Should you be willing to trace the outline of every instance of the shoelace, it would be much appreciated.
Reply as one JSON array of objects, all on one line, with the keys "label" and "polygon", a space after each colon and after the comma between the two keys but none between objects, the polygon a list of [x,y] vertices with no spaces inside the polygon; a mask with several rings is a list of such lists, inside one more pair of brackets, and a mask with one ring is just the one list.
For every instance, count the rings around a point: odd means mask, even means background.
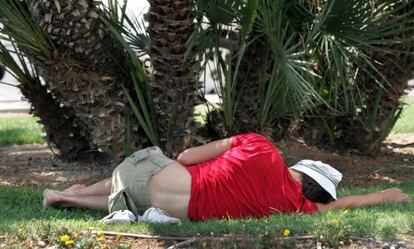
[{"label": "shoelace", "polygon": [[158,208],[155,208],[157,211],[164,215],[172,218],[166,211]]}]

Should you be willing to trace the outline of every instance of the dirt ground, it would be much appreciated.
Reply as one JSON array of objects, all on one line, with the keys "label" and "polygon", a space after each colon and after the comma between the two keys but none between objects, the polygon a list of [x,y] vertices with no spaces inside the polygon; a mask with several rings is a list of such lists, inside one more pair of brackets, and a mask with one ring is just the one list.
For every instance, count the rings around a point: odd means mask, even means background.
[{"label": "dirt ground", "polygon": [[[306,238],[302,237],[292,238],[272,238],[260,243],[250,238],[233,236],[213,237],[206,237],[198,237],[194,239],[173,241],[169,240],[140,239],[124,237],[123,242],[133,248],[149,248],[154,249],[169,248],[177,248],[196,249],[200,248],[221,249],[237,248],[242,249],[268,249],[272,248],[319,249],[333,249],[330,247],[323,245],[314,238]],[[412,238],[408,238],[403,241],[398,241],[388,242],[376,240],[369,238],[358,238],[354,237],[334,248],[339,249],[412,249],[414,248],[414,242]],[[105,239],[110,240],[114,238],[110,236]]]},{"label": "dirt ground", "polygon": [[346,186],[361,187],[372,185],[379,182],[398,183],[404,180],[414,179],[414,134],[395,134],[389,136],[380,152],[375,156],[364,156],[349,154],[339,154],[321,150],[314,147],[307,146],[300,141],[293,140],[280,142],[278,145],[288,165],[290,165],[302,159],[310,159],[322,161],[332,165],[343,173],[344,177],[341,186],[346,187]]},{"label": "dirt ground", "polygon": [[[315,148],[304,145],[301,141],[291,139],[278,142],[277,146],[285,159],[289,166],[302,159],[307,159],[320,160],[334,166],[340,170],[344,175],[342,186],[367,186],[381,181],[392,183],[397,183],[406,179],[414,179],[414,144],[410,146],[404,147],[403,145],[414,143],[414,134],[403,134],[390,136],[381,152],[377,156],[373,157],[354,155],[341,155],[327,151],[322,151]],[[24,145],[16,146],[0,147],[0,185],[19,186],[34,186],[47,187],[60,186],[64,187],[76,183],[92,183],[105,177],[110,176],[112,169],[109,165],[101,165],[97,163],[85,163],[80,162],[72,163],[66,163],[58,160],[46,145]]]},{"label": "dirt ground", "polygon": [[[277,146],[288,164],[290,165],[302,159],[320,160],[335,166],[344,174],[342,186],[354,186],[365,187],[379,182],[398,183],[403,180],[414,179],[414,134],[390,135],[379,155],[373,157],[345,154],[341,155],[307,146],[299,140],[291,139],[278,142]],[[100,165],[96,163],[65,163],[56,158],[46,145],[24,145],[17,146],[0,147],[0,185],[17,186],[50,187],[61,188],[66,187],[74,183],[82,183],[89,184],[111,175],[112,168],[107,165]],[[387,243],[369,243],[365,241],[354,240],[346,245],[339,247],[345,249],[354,248],[414,248],[414,238],[407,238],[402,246],[389,242],[387,247]],[[214,240],[203,240],[179,248],[244,248],[245,242],[232,239],[231,246],[228,241],[223,244]],[[136,239],[125,239],[134,248],[166,248],[179,241],[172,242]],[[308,241],[296,242],[295,248],[321,248],[316,241]],[[265,248],[253,246],[249,248]]]}]

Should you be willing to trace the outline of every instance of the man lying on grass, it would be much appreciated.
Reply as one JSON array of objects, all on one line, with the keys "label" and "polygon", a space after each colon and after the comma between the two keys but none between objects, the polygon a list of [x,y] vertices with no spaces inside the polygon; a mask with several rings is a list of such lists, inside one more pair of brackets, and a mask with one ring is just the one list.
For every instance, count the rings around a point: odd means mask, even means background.
[{"label": "man lying on grass", "polygon": [[396,187],[375,193],[336,198],[336,186],[342,178],[342,174],[332,167],[319,161],[303,160],[289,169],[272,142],[258,134],[250,133],[235,136],[185,150],[178,156],[177,161],[167,158],[158,147],[152,147],[138,151],[123,161],[114,171],[112,177],[90,186],[75,185],[63,191],[45,190],[43,204],[47,206],[82,207],[113,212],[127,209],[145,221],[156,222],[178,222],[183,219],[199,220],[229,218],[262,217],[277,213],[293,213],[297,212],[310,213],[334,209],[360,207],[388,202],[409,202],[413,199]]}]

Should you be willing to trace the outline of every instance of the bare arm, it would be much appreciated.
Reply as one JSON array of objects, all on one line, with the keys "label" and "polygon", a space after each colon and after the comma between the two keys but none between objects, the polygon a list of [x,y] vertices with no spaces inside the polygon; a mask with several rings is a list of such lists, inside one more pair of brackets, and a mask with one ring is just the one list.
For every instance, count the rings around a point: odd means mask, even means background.
[{"label": "bare arm", "polygon": [[408,202],[412,201],[412,197],[411,197],[404,193],[398,188],[391,188],[380,192],[368,194],[360,195],[352,195],[339,198],[337,200],[327,204],[316,203],[319,211],[325,211],[335,209],[354,208],[375,205],[381,204],[387,202]]},{"label": "bare arm", "polygon": [[227,138],[225,139],[217,140],[204,145],[190,148],[182,152],[178,155],[177,160],[179,162],[183,165],[189,165],[204,162],[213,159],[222,154],[226,151],[231,147],[231,138]]}]

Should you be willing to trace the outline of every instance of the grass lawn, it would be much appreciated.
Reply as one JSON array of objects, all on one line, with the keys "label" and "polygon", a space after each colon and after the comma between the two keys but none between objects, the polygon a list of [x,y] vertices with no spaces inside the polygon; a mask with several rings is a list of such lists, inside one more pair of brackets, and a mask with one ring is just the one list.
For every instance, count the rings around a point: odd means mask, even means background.
[{"label": "grass lawn", "polygon": [[405,109],[402,114],[402,115],[394,127],[393,130],[394,133],[414,133],[414,97],[407,97],[403,99],[406,104]]},{"label": "grass lawn", "polygon": [[32,116],[28,115],[12,115],[14,116],[0,115],[0,146],[8,145],[21,144],[46,143],[43,135],[42,125],[38,124],[37,121],[38,119]]},{"label": "grass lawn", "polygon": [[[304,235],[314,235],[326,244],[335,245],[351,236],[363,236],[378,237],[389,240],[399,238],[405,235],[414,236],[414,202],[402,204],[386,204],[374,207],[326,212],[313,215],[296,214],[290,215],[275,215],[271,217],[262,219],[230,220],[199,222],[184,222],[182,226],[170,225],[155,225],[143,224],[121,225],[103,225],[96,221],[105,214],[86,210],[42,208],[41,201],[41,189],[15,189],[8,187],[0,187],[0,234],[18,234],[27,231],[41,230],[40,234],[51,237],[58,241],[63,234],[74,233],[93,227],[98,230],[168,235],[185,236],[197,234],[211,236],[218,236],[229,233],[245,237],[250,236],[260,240],[264,240],[269,237],[282,237],[282,231],[287,229],[291,232],[289,236]],[[340,194],[365,193],[390,187],[390,185],[379,185],[366,189],[342,189]],[[413,182],[404,182],[397,186],[414,195]]]}]

